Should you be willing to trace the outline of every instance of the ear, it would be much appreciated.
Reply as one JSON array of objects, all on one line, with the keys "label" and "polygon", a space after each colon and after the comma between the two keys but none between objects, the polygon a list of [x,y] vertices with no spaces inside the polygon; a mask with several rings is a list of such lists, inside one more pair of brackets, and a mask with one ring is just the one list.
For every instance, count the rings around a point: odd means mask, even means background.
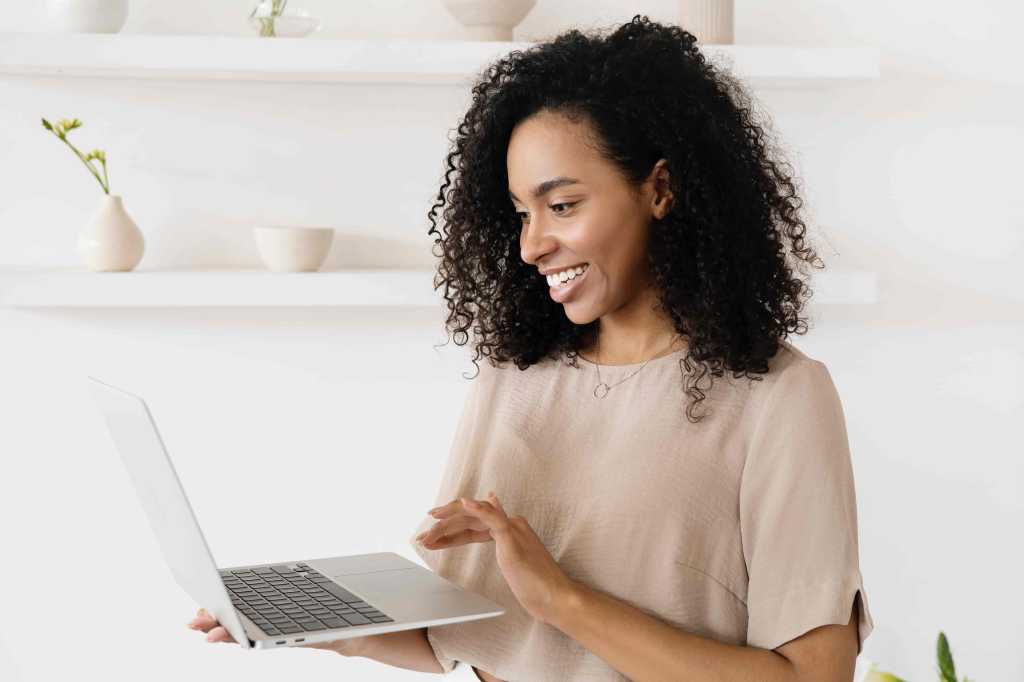
[{"label": "ear", "polygon": [[674,203],[674,196],[670,188],[668,164],[667,160],[663,158],[656,163],[648,177],[648,181],[653,184],[653,195],[651,209],[653,216],[657,219],[663,219],[671,209]]}]

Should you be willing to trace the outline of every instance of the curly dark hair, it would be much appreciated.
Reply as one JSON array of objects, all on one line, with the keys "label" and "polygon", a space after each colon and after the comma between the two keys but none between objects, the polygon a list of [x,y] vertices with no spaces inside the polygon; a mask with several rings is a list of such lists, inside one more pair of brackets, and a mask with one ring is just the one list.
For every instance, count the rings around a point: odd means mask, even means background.
[{"label": "curly dark hair", "polygon": [[[519,257],[521,222],[509,197],[506,152],[515,124],[540,111],[556,112],[574,121],[587,120],[599,135],[600,155],[616,165],[633,188],[638,187],[660,157],[667,160],[674,203],[663,219],[653,218],[646,257],[658,291],[658,304],[688,343],[683,375],[686,394],[695,399],[687,406],[686,417],[695,422],[693,408],[706,396],[699,382],[706,376],[721,377],[725,369],[757,381],[785,337],[791,332],[806,334],[809,325],[799,315],[812,290],[790,267],[804,261],[825,266],[807,244],[791,168],[781,161],[749,96],[734,75],[707,62],[691,32],[638,15],[612,32],[568,30],[552,40],[511,52],[484,69],[472,88],[473,99],[447,155],[444,181],[428,214],[439,263],[433,289],[443,286],[448,312],[445,328],[457,345],[466,345],[471,325],[476,338],[474,364],[485,355],[494,363],[512,360],[521,371],[544,358],[566,357],[575,367],[578,351],[595,340],[600,320],[577,326],[547,294],[547,283]],[[443,208],[444,232],[437,229],[437,210]]]}]

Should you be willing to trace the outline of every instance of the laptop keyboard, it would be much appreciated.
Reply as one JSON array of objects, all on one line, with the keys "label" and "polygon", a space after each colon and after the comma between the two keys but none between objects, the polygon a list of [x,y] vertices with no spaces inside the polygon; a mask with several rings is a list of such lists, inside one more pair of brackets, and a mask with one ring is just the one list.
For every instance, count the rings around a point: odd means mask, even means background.
[{"label": "laptop keyboard", "polygon": [[268,635],[274,635],[342,628],[351,626],[394,621],[390,617],[303,563],[297,563],[248,569],[221,570],[220,574],[234,606]]}]

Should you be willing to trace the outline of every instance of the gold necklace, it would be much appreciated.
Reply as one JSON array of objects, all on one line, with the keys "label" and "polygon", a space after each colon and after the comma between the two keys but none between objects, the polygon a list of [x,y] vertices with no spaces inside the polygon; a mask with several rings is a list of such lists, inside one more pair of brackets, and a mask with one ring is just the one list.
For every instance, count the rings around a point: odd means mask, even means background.
[{"label": "gold necklace", "polygon": [[[599,352],[600,336],[598,336],[597,347],[597,362],[595,366],[597,370],[598,382],[593,392],[596,398],[604,398],[610,392],[611,388],[622,383],[636,374],[645,367],[647,363],[659,356],[654,356],[643,363],[639,368],[623,379],[613,384],[609,385],[601,381],[600,374],[600,357]],[[670,342],[666,350],[668,350],[679,336],[677,333]]]}]

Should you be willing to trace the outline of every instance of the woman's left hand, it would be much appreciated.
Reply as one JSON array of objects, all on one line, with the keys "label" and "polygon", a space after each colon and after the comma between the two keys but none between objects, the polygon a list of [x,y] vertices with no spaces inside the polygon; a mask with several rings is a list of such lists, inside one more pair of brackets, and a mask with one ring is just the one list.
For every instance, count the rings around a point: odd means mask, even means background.
[{"label": "woman's left hand", "polygon": [[[575,584],[560,568],[523,516],[507,516],[496,495],[491,491],[486,502],[462,498],[431,511],[434,515],[446,520],[449,526],[460,529],[484,526],[485,531],[496,544],[496,559],[506,581],[523,608],[535,618],[543,622],[549,622],[572,590]],[[443,542],[445,537],[434,531],[444,520],[418,538],[427,549],[434,549],[428,545],[453,545]],[[467,517],[458,522],[454,517],[459,514]]]}]

